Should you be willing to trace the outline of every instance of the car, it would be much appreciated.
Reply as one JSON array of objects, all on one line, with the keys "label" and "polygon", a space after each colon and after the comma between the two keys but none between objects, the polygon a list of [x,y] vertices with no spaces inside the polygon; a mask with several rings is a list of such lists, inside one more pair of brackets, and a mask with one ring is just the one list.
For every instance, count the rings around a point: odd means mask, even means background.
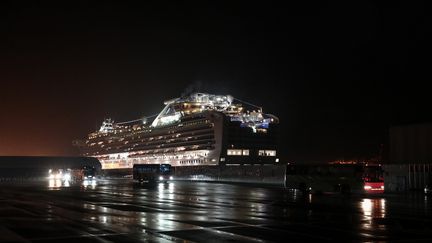
[{"label": "car", "polygon": [[424,188],[424,193],[427,194],[432,194],[432,185],[431,184],[427,184]]}]

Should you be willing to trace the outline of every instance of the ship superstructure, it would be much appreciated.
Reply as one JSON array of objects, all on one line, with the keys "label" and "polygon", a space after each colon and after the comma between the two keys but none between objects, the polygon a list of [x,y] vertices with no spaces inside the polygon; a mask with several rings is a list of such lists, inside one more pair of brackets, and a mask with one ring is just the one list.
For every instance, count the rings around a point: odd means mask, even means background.
[{"label": "ship superstructure", "polygon": [[194,93],[187,96],[169,100],[164,102],[165,106],[150,124],[146,118],[127,122],[116,123],[110,119],[105,120],[99,130],[89,134],[87,139],[73,142],[80,148],[83,155],[98,158],[102,165],[102,169],[117,169],[132,168],[134,164],[154,163],[169,164],[176,166],[216,165],[223,164],[270,164],[279,162],[277,155],[277,125],[279,121],[277,117],[262,112],[262,108],[236,99],[229,95],[216,95],[201,93]]}]

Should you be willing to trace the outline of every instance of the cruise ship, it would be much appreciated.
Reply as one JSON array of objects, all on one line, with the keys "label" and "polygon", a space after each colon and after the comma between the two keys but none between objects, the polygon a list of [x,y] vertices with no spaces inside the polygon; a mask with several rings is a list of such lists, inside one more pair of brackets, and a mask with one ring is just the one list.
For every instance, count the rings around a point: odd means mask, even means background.
[{"label": "cruise ship", "polygon": [[261,107],[236,99],[229,95],[217,95],[202,93],[193,93],[186,96],[169,100],[164,102],[165,106],[159,114],[155,115],[152,119],[146,118],[125,122],[115,122],[111,119],[106,119],[98,131],[90,133],[86,139],[73,141],[73,144],[79,148],[83,156],[94,157],[101,162],[103,170],[127,169],[132,168],[134,164],[142,164],[167,163],[173,166],[204,166],[227,165],[278,164],[279,160],[277,148],[279,119],[273,115],[264,113]]}]

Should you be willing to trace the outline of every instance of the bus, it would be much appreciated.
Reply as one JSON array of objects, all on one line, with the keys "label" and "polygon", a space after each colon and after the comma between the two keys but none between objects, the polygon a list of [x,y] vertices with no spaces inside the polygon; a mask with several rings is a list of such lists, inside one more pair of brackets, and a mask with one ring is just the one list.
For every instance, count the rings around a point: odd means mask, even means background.
[{"label": "bus", "polygon": [[97,175],[96,170],[96,168],[92,166],[84,166],[82,170],[82,174],[84,180],[95,180]]},{"label": "bus", "polygon": [[72,168],[68,168],[64,169],[60,168],[53,168],[49,169],[48,174],[48,178],[51,180],[58,180],[66,182],[66,181],[71,182],[87,180],[96,180],[97,171],[95,167],[93,166],[82,166],[84,167]]},{"label": "bus", "polygon": [[133,181],[136,183],[141,183],[139,184],[147,183],[151,184],[152,183],[173,181],[172,168],[170,164],[134,164],[133,167]]},{"label": "bus", "polygon": [[293,164],[287,164],[285,176],[285,187],[288,189],[296,189],[306,193],[321,193],[326,192],[353,193],[384,193],[384,182],[383,171],[380,165],[358,164],[309,164],[305,165]]}]

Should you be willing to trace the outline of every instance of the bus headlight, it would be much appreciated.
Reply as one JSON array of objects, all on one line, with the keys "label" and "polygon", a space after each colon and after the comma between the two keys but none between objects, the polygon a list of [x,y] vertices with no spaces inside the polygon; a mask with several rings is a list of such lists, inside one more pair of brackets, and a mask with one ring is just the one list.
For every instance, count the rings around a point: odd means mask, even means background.
[{"label": "bus headlight", "polygon": [[170,176],[169,179],[172,180],[173,180],[173,176]]},{"label": "bus headlight", "polygon": [[163,177],[161,176],[159,176],[159,180],[163,180]]},{"label": "bus headlight", "polygon": [[67,173],[63,175],[63,179],[66,181],[69,181],[71,179],[71,175],[68,173]]}]

